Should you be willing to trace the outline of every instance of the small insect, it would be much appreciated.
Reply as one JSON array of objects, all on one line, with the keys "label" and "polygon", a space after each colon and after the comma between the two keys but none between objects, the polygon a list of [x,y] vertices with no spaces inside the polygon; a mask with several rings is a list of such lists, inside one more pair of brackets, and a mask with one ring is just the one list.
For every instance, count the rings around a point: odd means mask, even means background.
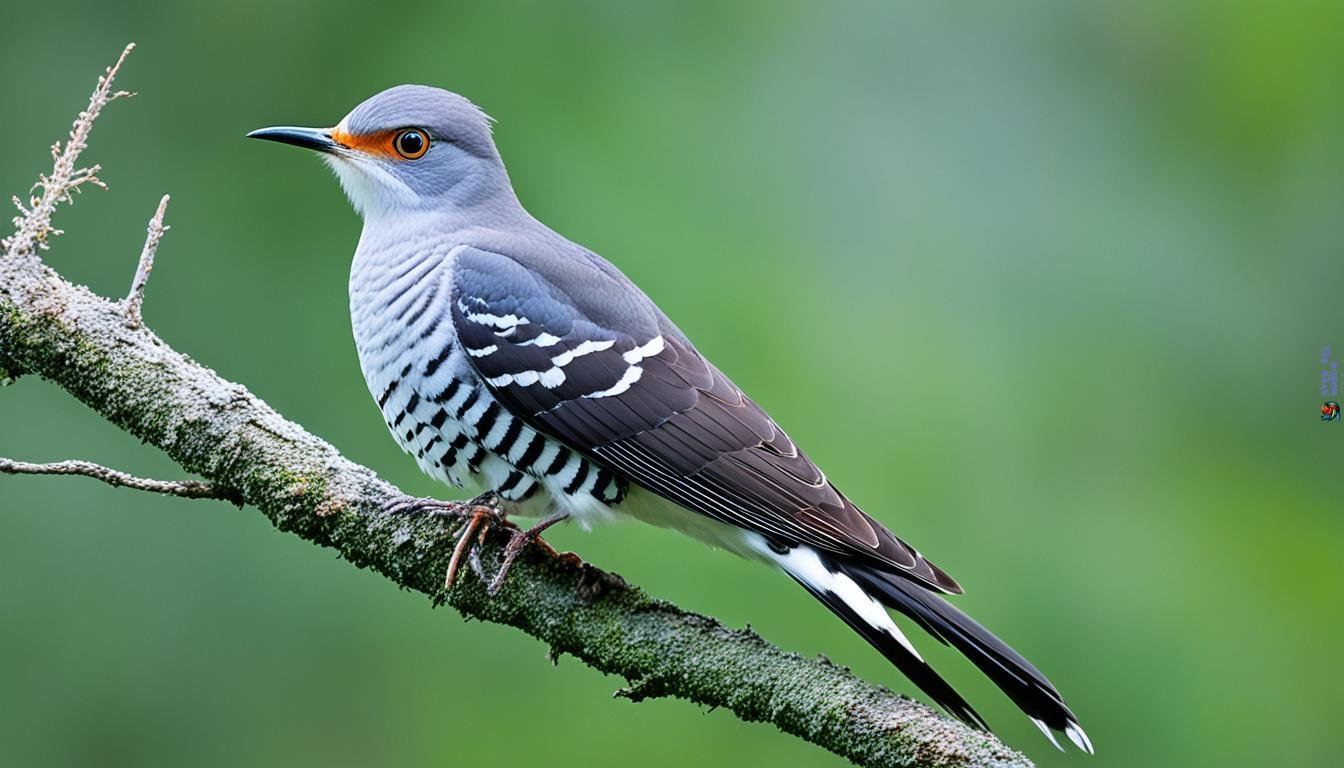
[{"label": "small insect", "polygon": [[1340,404],[1336,401],[1331,400],[1324,403],[1321,408],[1321,421],[1336,421],[1340,419]]}]

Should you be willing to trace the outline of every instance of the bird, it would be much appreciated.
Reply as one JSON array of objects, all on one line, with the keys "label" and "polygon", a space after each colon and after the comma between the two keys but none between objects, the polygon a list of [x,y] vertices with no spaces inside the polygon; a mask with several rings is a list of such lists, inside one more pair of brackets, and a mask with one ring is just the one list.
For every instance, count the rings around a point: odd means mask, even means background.
[{"label": "bird", "polygon": [[[937,704],[973,728],[989,731],[986,721],[924,659],[888,612],[894,610],[941,642],[959,650],[1009,697],[1058,749],[1061,731],[1080,749],[1092,754],[1093,746],[1058,690],[1028,660],[941,596],[963,593],[957,581],[846,498],[764,410],[709,361],[655,303],[612,263],[551,229],[528,213],[518,199],[493,138],[493,119],[465,97],[433,86],[407,84],[375,93],[329,129],[276,125],[246,135],[317,151],[333,171],[363,223],[348,279],[351,320],[361,371],[394,439],[434,479],[493,497],[506,514],[540,520],[509,542],[506,560],[492,587],[498,587],[514,554],[552,524],[571,519],[586,527],[628,516],[682,532],[709,544],[780,569],[851,627]],[[450,583],[461,548],[482,521],[478,511],[460,540],[447,576]]]}]

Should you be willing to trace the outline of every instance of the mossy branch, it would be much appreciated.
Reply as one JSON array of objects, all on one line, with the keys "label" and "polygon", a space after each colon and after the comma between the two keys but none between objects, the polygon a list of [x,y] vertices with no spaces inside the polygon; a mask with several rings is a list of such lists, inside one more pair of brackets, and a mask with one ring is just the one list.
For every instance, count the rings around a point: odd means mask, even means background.
[{"label": "mossy branch", "polygon": [[[52,382],[131,435],[162,450],[181,467],[204,478],[209,495],[257,508],[280,529],[338,551],[347,561],[448,604],[466,616],[513,626],[549,645],[553,655],[570,654],[595,669],[625,677],[632,687],[619,693],[633,700],[669,696],[730,710],[745,721],[767,721],[790,733],[866,766],[1031,766],[1029,761],[988,734],[972,730],[919,703],[863,681],[824,660],[784,652],[748,630],[736,630],[654,598],[595,567],[535,545],[522,554],[497,596],[487,596],[485,579],[464,572],[447,592],[442,580],[460,518],[395,511],[408,498],[369,469],[347,460],[333,447],[282,416],[241,385],[226,380],[172,348],[139,321],[140,295],[162,224],[162,205],[150,227],[150,237],[130,301],[113,302],[65,280],[39,258],[54,234],[50,214],[82,183],[96,183],[96,167],[78,170],[76,162],[97,112],[118,94],[110,90],[116,67],[106,73],[64,147],[53,148],[54,173],[39,180],[40,195],[20,206],[15,235],[4,242],[0,260],[0,376],[35,375]],[[475,552],[473,570],[494,573],[508,534],[496,526]],[[133,478],[149,491],[165,487]]]}]

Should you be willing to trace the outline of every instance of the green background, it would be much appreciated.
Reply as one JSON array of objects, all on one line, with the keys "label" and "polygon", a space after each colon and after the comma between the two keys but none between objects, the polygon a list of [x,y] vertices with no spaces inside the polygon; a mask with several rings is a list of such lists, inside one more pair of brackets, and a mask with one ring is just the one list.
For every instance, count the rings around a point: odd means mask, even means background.
[{"label": "green background", "polygon": [[[121,81],[140,95],[108,109],[87,158],[104,164],[111,193],[88,192],[60,214],[51,264],[104,295],[123,295],[158,195],[174,195],[144,314],[163,337],[413,493],[442,493],[390,441],[357,369],[346,311],[346,276],[360,224],[328,172],[298,149],[243,140],[246,130],[276,123],[328,125],[377,89],[410,80],[464,92],[498,119],[496,135],[520,196],[538,218],[612,259],[654,297],[722,368],[766,406],[848,494],[969,587],[959,604],[1032,658],[1066,694],[1098,748],[1096,758],[1056,754],[985,678],[926,636],[914,640],[1006,739],[1045,765],[1337,765],[1341,736],[1342,425],[1318,422],[1321,346],[1344,358],[1339,266],[1344,232],[1344,13],[1338,3],[643,4],[244,2],[141,5],[80,1],[10,4],[2,12],[0,189],[22,195],[121,44],[138,42]],[[225,504],[160,498],[79,479],[0,477],[0,765],[62,765],[841,765],[840,759],[768,727],[671,700],[633,705],[610,695],[620,685],[510,629],[467,622]],[[671,600],[808,654],[823,652],[869,679],[910,691],[898,673],[786,579],[669,533],[630,524],[551,538]],[[31,376],[0,392],[0,455],[31,460],[86,458],[151,476],[180,477],[174,465]]]}]

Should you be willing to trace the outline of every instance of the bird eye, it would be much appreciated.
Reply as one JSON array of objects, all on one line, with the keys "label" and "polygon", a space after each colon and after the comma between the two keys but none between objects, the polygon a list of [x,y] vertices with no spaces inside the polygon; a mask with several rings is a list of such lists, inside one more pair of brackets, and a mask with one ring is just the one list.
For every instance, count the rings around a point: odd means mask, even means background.
[{"label": "bird eye", "polygon": [[423,156],[428,150],[430,143],[427,133],[420,129],[412,128],[399,131],[393,139],[393,147],[400,156],[406,159],[417,159]]}]

